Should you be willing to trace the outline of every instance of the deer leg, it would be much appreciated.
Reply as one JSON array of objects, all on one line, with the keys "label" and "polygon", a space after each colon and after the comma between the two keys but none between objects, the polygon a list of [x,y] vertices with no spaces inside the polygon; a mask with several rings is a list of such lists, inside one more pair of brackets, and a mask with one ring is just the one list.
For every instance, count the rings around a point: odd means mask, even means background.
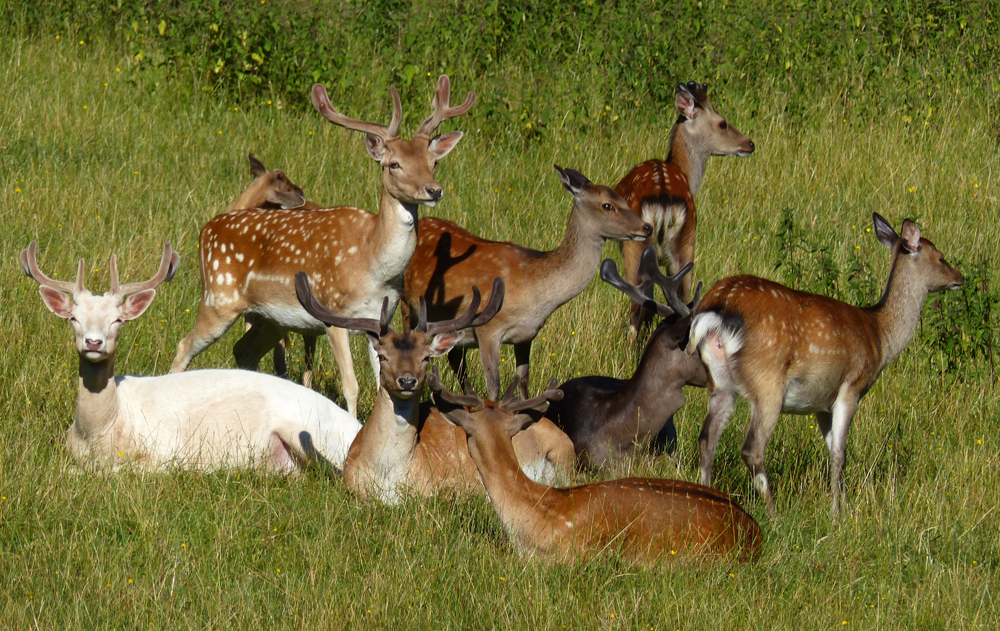
[{"label": "deer leg", "polygon": [[709,385],[707,413],[703,423],[699,438],[700,452],[701,484],[707,486],[711,486],[713,464],[718,442],[722,432],[725,428],[733,411],[736,396],[734,391],[715,387]]},{"label": "deer leg", "polygon": [[170,372],[174,373],[186,370],[193,358],[199,354],[216,341],[224,334],[238,317],[239,313],[220,314],[214,307],[207,306],[204,302],[199,305],[195,326],[191,332],[178,343],[175,357],[172,363]]},{"label": "deer leg", "polygon": [[780,417],[782,402],[782,396],[779,390],[776,396],[762,396],[751,400],[752,416],[751,421],[742,450],[742,457],[751,474],[754,486],[762,497],[772,518],[776,517],[776,512],[764,465],[764,456],[766,447],[776,427]]},{"label": "deer leg", "polygon": [[327,328],[327,337],[341,376],[342,392],[349,412],[352,416],[357,416],[356,408],[359,389],[352,358],[350,351],[349,330],[331,326]]},{"label": "deer leg", "polygon": [[273,362],[276,375],[283,378],[287,378],[287,363],[286,358],[287,354],[287,350],[291,345],[291,339],[289,334],[285,332],[282,337],[273,348]]},{"label": "deer leg", "polygon": [[367,348],[371,367],[373,372],[374,380],[377,389],[381,387],[380,376],[380,363],[377,351],[374,348],[374,343],[370,336],[366,336],[367,340]]},{"label": "deer leg", "polygon": [[671,415],[657,434],[654,439],[651,445],[654,453],[659,454],[665,453],[672,454],[676,451],[677,435],[676,429],[673,418],[673,415]]},{"label": "deer leg", "polygon": [[233,354],[239,368],[249,370],[257,370],[260,360],[269,352],[276,347],[284,335],[284,331],[275,324],[261,319],[256,322],[247,333],[242,336],[233,347]]},{"label": "deer leg", "polygon": [[[641,280],[637,274],[643,248],[653,244],[652,238],[644,241],[628,241],[622,242],[623,272],[623,278],[630,284],[637,285]],[[630,339],[638,341],[643,330],[652,321],[652,316],[638,305],[629,301],[629,329]],[[652,298],[652,287],[647,292],[648,296]]]},{"label": "deer leg", "polygon": [[514,344],[514,348],[516,367],[516,374],[519,378],[519,388],[522,399],[529,399],[529,361],[530,357],[531,341],[516,344]]},{"label": "deer leg", "polygon": [[846,436],[857,408],[858,398],[855,394],[842,391],[833,405],[831,426],[827,436],[827,443],[830,451],[831,463],[831,487],[832,499],[831,510],[834,518],[838,518],[841,499],[841,476],[846,454]]},{"label": "deer leg", "polygon": [[487,337],[480,332],[478,335],[479,339],[481,355],[481,360],[483,367],[487,391],[487,398],[494,401],[498,400],[500,392],[500,343],[499,338]]},{"label": "deer leg", "polygon": [[466,348],[456,346],[449,351],[447,355],[449,364],[459,383],[464,387],[467,372],[466,357]]},{"label": "deer leg", "polygon": [[302,376],[303,385],[308,388],[311,388],[313,375],[313,370],[315,359],[315,355],[317,344],[317,336],[309,334],[303,334],[304,352],[304,359],[305,369]]}]

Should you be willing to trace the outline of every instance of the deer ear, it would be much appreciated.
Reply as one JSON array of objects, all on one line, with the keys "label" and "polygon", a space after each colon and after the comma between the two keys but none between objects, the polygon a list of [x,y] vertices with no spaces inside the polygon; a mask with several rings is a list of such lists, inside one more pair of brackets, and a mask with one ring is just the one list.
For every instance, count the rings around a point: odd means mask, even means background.
[{"label": "deer ear", "polygon": [[557,165],[553,165],[560,175],[560,178],[565,189],[576,197],[591,183],[583,174],[573,169],[568,168],[564,169]]},{"label": "deer ear", "polygon": [[466,409],[459,407],[446,411],[439,409],[443,417],[452,424],[460,427],[468,433],[467,427],[471,426],[471,420],[472,416]]},{"label": "deer ear", "polygon": [[122,317],[127,321],[132,320],[142,315],[151,303],[155,295],[155,289],[148,289],[126,297],[121,309]]},{"label": "deer ear", "polygon": [[249,153],[248,158],[250,166],[250,173],[255,178],[262,176],[266,173],[266,168],[262,162],[251,153]]},{"label": "deer ear", "polygon": [[442,159],[455,147],[463,136],[463,132],[459,131],[455,131],[440,135],[431,140],[428,148],[431,154],[437,159]]},{"label": "deer ear", "polygon": [[[508,433],[512,438],[518,433],[527,429],[539,421],[543,417],[543,412],[536,409],[530,409],[518,413],[514,415],[508,420],[507,425]],[[548,408],[547,403],[542,407]]]},{"label": "deer ear", "polygon": [[366,148],[370,156],[377,162],[381,163],[385,156],[386,151],[384,139],[377,135],[369,133],[370,134],[366,134]]},{"label": "deer ear", "polygon": [[438,357],[446,354],[452,350],[455,346],[464,336],[464,331],[441,333],[434,336],[430,342],[429,349],[431,357]]},{"label": "deer ear", "polygon": [[675,104],[677,109],[681,115],[690,120],[695,119],[698,115],[698,109],[696,100],[692,94],[685,90],[677,90],[675,97]]},{"label": "deer ear", "polygon": [[887,220],[877,213],[873,213],[873,219],[876,236],[880,242],[887,248],[892,249],[899,238],[894,230]]},{"label": "deer ear", "polygon": [[914,223],[909,220],[904,220],[901,230],[902,247],[912,253],[918,252],[921,248],[920,240],[921,236],[919,227]]},{"label": "deer ear", "polygon": [[60,318],[67,319],[71,317],[72,310],[74,305],[70,296],[60,291],[44,286],[40,286],[39,289],[41,297],[44,303],[49,310]]}]

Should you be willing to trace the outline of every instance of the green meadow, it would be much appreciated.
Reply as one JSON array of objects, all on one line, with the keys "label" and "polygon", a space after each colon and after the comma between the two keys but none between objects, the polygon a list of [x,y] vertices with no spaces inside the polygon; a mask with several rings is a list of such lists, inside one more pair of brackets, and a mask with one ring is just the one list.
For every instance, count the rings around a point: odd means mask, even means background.
[{"label": "green meadow", "polygon": [[[181,253],[181,270],[143,317],[124,327],[116,363],[118,374],[165,374],[178,341],[193,327],[200,291],[196,244],[201,225],[227,207],[250,181],[246,153],[283,170],[316,202],[377,208],[379,169],[364,150],[363,139],[264,89],[239,99],[193,71],[152,79],[130,48],[101,37],[79,38],[67,30],[4,35],[0,42],[0,215],[0,392],[0,604],[5,629],[158,628],[697,629],[993,629],[1000,625],[1000,444],[995,342],[1000,261],[1000,156],[997,88],[985,82],[936,82],[932,107],[880,106],[859,116],[835,90],[790,112],[788,91],[731,84],[713,100],[717,109],[758,145],[751,158],[711,158],[697,203],[699,215],[695,276],[709,284],[722,276],[748,272],[865,303],[877,301],[888,273],[889,255],[870,231],[873,210],[898,227],[908,216],[970,280],[962,291],[928,299],[916,338],[863,400],[850,432],[844,482],[849,507],[837,523],[830,519],[827,448],[810,417],[783,417],[766,457],[780,517],[772,521],[754,491],[739,454],[749,410],[741,402],[719,445],[714,485],[733,496],[760,522],[767,543],[758,562],[678,560],[649,568],[632,565],[610,552],[572,566],[518,558],[485,498],[434,498],[390,508],[352,498],[340,482],[315,475],[276,478],[257,471],[76,474],[64,445],[75,407],[77,359],[69,326],[48,312],[17,262],[18,251],[37,239],[39,267],[48,275],[70,280],[82,256],[89,289],[106,290],[108,257],[116,253],[124,283],[153,275],[165,240]],[[667,155],[667,130],[677,116],[666,101],[599,126],[549,126],[545,135],[508,138],[474,114],[445,124],[466,134],[437,170],[446,198],[428,213],[458,222],[479,235],[550,250],[560,242],[572,202],[551,166],[558,163],[611,186],[637,162]],[[596,278],[586,292],[554,314],[534,342],[532,391],[549,379],[594,374],[628,377],[639,359],[626,334],[626,298]],[[617,473],[696,480],[704,391],[690,389],[688,404],[676,418],[680,443],[674,456],[637,458]],[[348,114],[388,122],[387,82],[375,76],[331,97]],[[429,112],[434,80],[421,70],[404,93],[405,134]],[[232,367],[236,327],[194,361],[193,368]],[[315,387],[342,404],[336,366],[321,340]],[[360,418],[367,418],[376,391],[360,337],[353,349],[361,385]],[[489,94],[491,79],[452,74],[453,102],[472,89]],[[298,339],[288,361],[294,379],[303,369]],[[513,353],[505,348],[504,377],[510,378]]]}]

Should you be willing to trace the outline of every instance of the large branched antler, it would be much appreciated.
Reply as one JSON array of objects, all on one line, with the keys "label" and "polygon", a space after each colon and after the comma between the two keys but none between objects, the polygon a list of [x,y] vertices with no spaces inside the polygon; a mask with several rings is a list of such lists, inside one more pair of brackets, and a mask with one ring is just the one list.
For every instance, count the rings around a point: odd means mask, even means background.
[{"label": "large branched antler", "polygon": [[471,91],[462,105],[457,107],[450,107],[450,81],[447,75],[442,74],[439,78],[433,105],[434,110],[430,116],[423,121],[417,131],[417,135],[423,135],[430,136],[443,121],[465,114],[471,108],[475,101],[475,94]]},{"label": "large branched antler", "polygon": [[332,312],[316,300],[311,291],[307,274],[303,271],[298,271],[295,276],[295,285],[296,295],[300,303],[309,314],[327,326],[331,326],[370,333],[380,338],[386,335],[390,329],[391,316],[389,312],[389,297],[384,298],[379,320],[368,318],[348,318]]},{"label": "large branched antler", "polygon": [[622,292],[638,305],[665,318],[673,314],[674,310],[667,306],[655,301],[649,294],[653,282],[648,280],[638,285],[633,285],[624,280],[619,274],[616,263],[609,258],[603,261],[600,267],[600,278],[604,281]]},{"label": "large branched antler", "polygon": [[693,263],[688,263],[678,273],[671,277],[665,276],[660,270],[657,256],[653,247],[651,246],[644,249],[641,256],[638,272],[640,276],[657,284],[663,292],[670,308],[681,317],[687,317],[696,306],[700,300],[702,288],[702,282],[698,283],[691,303],[685,305],[678,292],[682,278],[693,270]]},{"label": "large branched antler", "polygon": [[37,265],[36,259],[37,241],[32,241],[27,248],[20,252],[20,263],[25,274],[41,285],[64,293],[75,294],[84,291],[84,260],[80,259],[78,266],[78,271],[75,283],[55,280],[42,273]]},{"label": "large branched antler", "polygon": [[149,281],[120,285],[115,254],[110,257],[109,265],[111,281],[110,293],[120,296],[126,296],[150,289],[154,289],[163,283],[172,280],[179,267],[180,258],[178,253],[172,250],[168,241],[164,247],[159,270]]},{"label": "large branched antler", "polygon": [[311,99],[314,106],[329,122],[348,129],[378,136],[387,141],[398,137],[400,125],[402,121],[402,110],[400,98],[395,86],[389,86],[389,92],[393,106],[392,118],[388,127],[375,123],[363,121],[345,116],[333,107],[329,99],[326,88],[322,84],[316,83],[311,90]]},{"label": "large branched antler", "polygon": [[[547,388],[540,394],[532,398],[524,400],[516,400],[514,397],[519,381],[519,376],[515,376],[510,385],[507,392],[499,405],[500,408],[511,413],[516,413],[528,409],[538,408],[542,405],[550,401],[557,401],[563,399],[564,393],[557,386],[559,381],[554,378],[550,381]],[[540,408],[539,411],[545,411]]]}]

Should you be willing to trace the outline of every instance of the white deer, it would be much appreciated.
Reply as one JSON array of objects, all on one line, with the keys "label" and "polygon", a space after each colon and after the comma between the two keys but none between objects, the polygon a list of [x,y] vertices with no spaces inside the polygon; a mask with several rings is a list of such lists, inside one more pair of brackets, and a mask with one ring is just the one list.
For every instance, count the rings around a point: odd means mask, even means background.
[{"label": "white deer", "polygon": [[67,435],[67,446],[76,463],[116,469],[125,466],[154,470],[175,467],[204,470],[260,464],[275,472],[293,472],[308,464],[340,469],[360,425],[354,417],[318,393],[278,377],[242,370],[202,370],[153,377],[115,376],[114,361],[122,324],[141,316],[153,300],[157,286],[173,278],[179,264],[179,256],[165,243],[159,272],[147,282],[119,285],[115,255],[110,260],[111,289],[103,295],[94,295],[83,286],[84,261],[80,259],[76,283],[53,280],[42,273],[36,264],[35,241],[19,257],[26,274],[39,283],[42,300],[54,314],[71,322],[79,358],[79,386],[76,415]]}]

